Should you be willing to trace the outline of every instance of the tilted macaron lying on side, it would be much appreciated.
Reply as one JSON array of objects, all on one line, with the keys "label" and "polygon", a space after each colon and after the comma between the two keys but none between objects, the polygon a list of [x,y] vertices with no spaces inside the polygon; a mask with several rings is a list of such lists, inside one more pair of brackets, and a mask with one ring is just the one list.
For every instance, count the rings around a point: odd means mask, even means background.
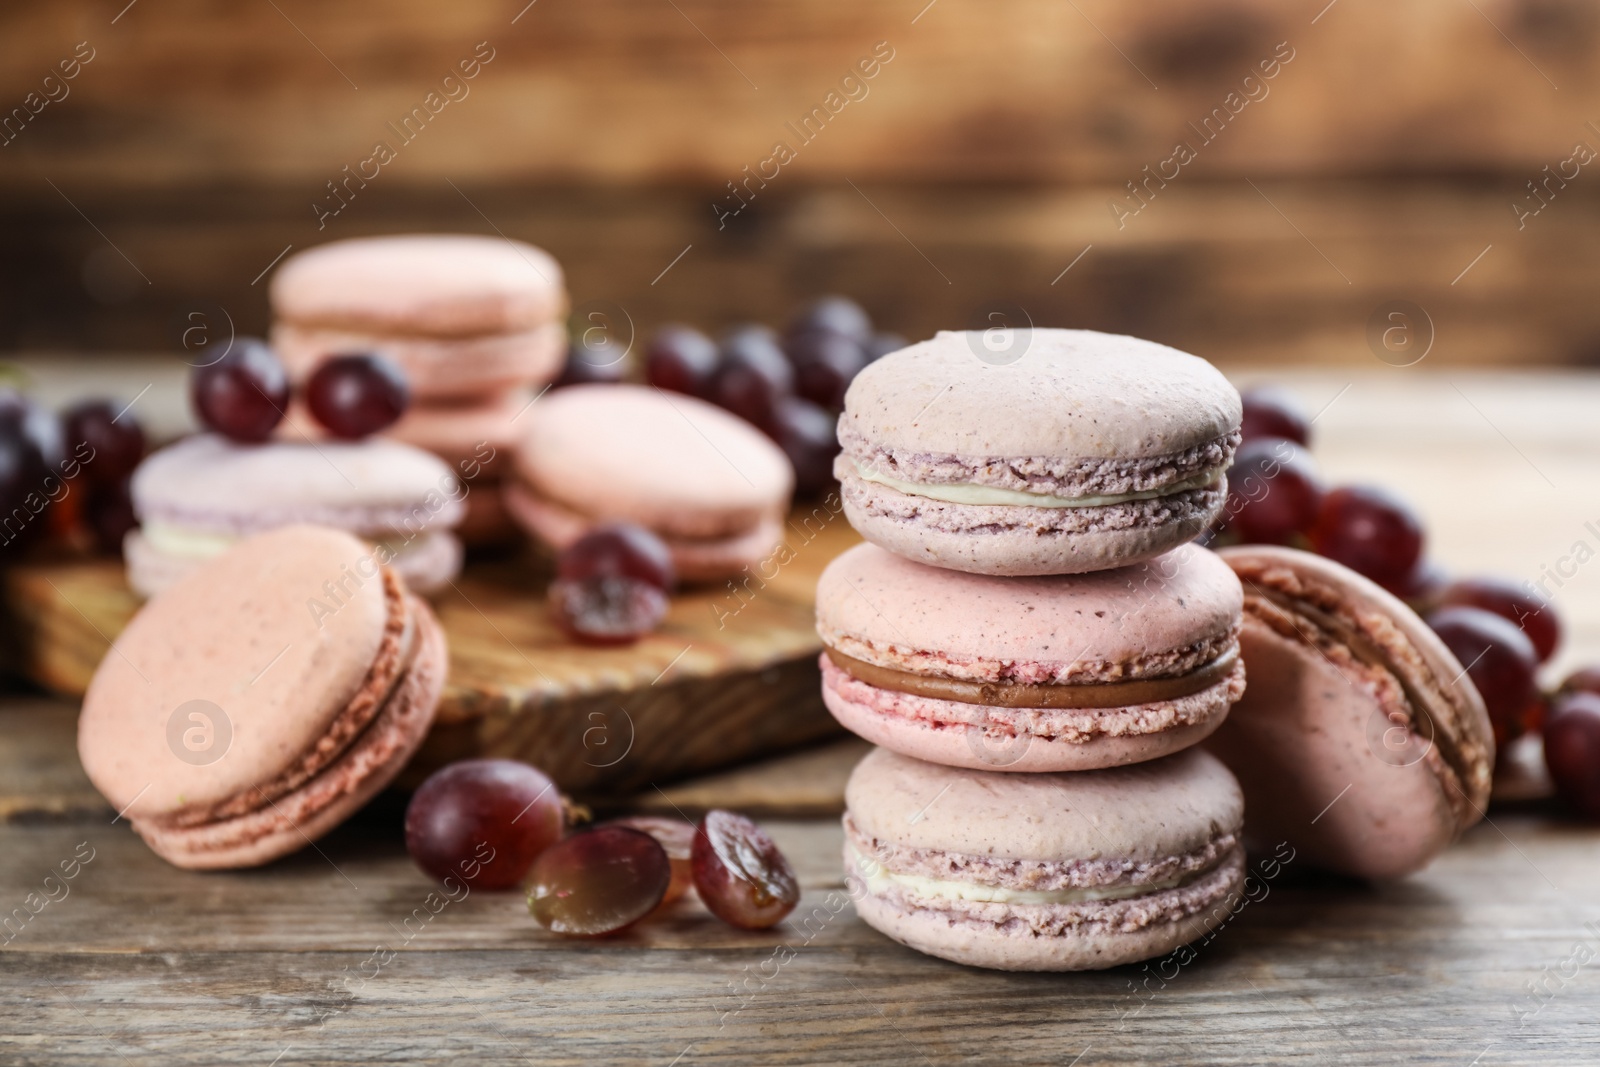
[{"label": "tilted macaron lying on side", "polygon": [[1008,970],[1079,970],[1104,968],[1158,956],[1204,935],[1229,917],[1246,874],[1239,834],[1245,807],[1236,782],[1223,765],[1198,748],[1132,767],[1064,774],[1008,775],[934,765],[877,748],[856,767],[846,788],[845,869],[858,914],[868,925],[919,951],[965,964]]},{"label": "tilted macaron lying on side", "polygon": [[844,451],[836,462],[847,519],[867,539],[915,561],[994,576],[1083,573],[1147,559],[1192,539],[1215,519],[1227,498],[1225,472],[1239,439],[1241,404],[1238,393],[1216,369],[1199,357],[1135,338],[1075,330],[1038,329],[1015,332],[1015,348],[1002,363],[985,348],[986,334],[946,332],[875,361],[858,375],[848,390],[838,433]]},{"label": "tilted macaron lying on side", "polygon": [[130,532],[124,545],[130,585],[143,596],[155,595],[206,560],[252,534],[296,523],[312,523],[345,530],[376,542],[381,562],[392,565],[413,591],[427,593],[445,587],[460,571],[462,548],[451,530],[463,516],[462,487],[450,469],[436,456],[397,442],[372,437],[358,442],[283,440],[262,444],[239,444],[213,434],[197,434],[155,452],[135,470],[130,491],[140,527]]},{"label": "tilted macaron lying on side", "polygon": [[1243,580],[1245,618],[1240,647],[1251,679],[1249,690],[1206,745],[1237,773],[1249,804],[1251,838],[1287,841],[1313,864],[1348,875],[1388,879],[1419,870],[1484,815],[1496,752],[1485,706],[1463,667],[1421,619],[1399,600],[1366,578],[1329,559],[1285,547],[1239,546],[1219,553]]},{"label": "tilted macaron lying on side", "polygon": [[668,544],[678,576],[693,580],[730,576],[767,558],[783,540],[782,522],[793,490],[793,470],[783,452],[750,423],[698,399],[633,385],[587,385],[565,388],[545,396],[531,409],[515,457],[515,472],[505,489],[506,508],[525,529],[556,549],[566,548],[599,522],[628,521],[655,531]]},{"label": "tilted macaron lying on side", "polygon": [[1196,743],[1215,730],[1245,687],[1245,668],[1237,653],[1242,599],[1238,579],[1213,553],[1189,544],[1143,564],[1078,576],[998,578],[928,567],[864,543],[843,553],[822,573],[817,590],[817,626],[825,647],[821,661],[824,703],[841,723],[860,736],[901,753],[954,766],[1021,772],[1050,772],[1105,767],[1152,759]]},{"label": "tilted macaron lying on side", "polygon": [[243,541],[197,568],[144,606],[115,641],[90,682],[79,721],[78,752],[94,785],[159,855],[181,868],[226,868],[258,865],[296,850],[338,825],[389,782],[419,746],[433,718],[448,667],[444,636],[425,603],[407,593],[394,571],[379,564],[370,547],[349,534],[315,526],[288,526]]}]

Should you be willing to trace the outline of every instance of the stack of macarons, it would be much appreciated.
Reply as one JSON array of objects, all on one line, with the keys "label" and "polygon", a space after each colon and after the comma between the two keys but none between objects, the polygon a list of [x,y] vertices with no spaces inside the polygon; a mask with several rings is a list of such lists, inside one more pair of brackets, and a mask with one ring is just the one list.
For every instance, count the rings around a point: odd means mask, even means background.
[{"label": "stack of macarons", "polygon": [[1226,498],[1225,472],[1239,439],[1240,398],[1221,373],[1199,358],[1151,342],[1085,331],[1037,330],[1008,336],[947,332],[878,360],[857,377],[846,395],[837,465],[846,517],[867,540],[829,565],[816,591],[824,701],[842,725],[880,746],[854,771],[847,793],[846,862],[863,920],[913,948],[959,962],[1006,969],[1065,970],[1107,967],[1163,954],[1204,934],[1226,918],[1244,878],[1242,793],[1228,768],[1196,745],[1219,727],[1245,683],[1239,648],[1243,595],[1235,573],[1213,553],[1189,543],[1215,520]]},{"label": "stack of macarons", "polygon": [[270,295],[275,321],[271,338],[295,379],[304,381],[324,357],[353,352],[378,352],[396,362],[408,381],[413,404],[386,436],[433,452],[450,464],[467,486],[466,514],[459,532],[469,544],[496,539],[511,528],[502,509],[499,483],[510,446],[519,434],[531,399],[559,375],[566,357],[566,293],[561,268],[547,252],[520,241],[473,235],[399,235],[351,239],[318,246],[286,259],[273,276]]}]

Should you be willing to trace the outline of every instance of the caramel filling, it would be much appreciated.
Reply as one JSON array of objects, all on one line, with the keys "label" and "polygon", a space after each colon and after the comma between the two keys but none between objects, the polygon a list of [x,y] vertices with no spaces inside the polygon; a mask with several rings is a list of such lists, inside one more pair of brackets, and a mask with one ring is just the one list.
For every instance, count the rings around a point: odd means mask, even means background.
[{"label": "caramel filling", "polygon": [[1043,684],[976,682],[934,675],[923,675],[867,663],[828,647],[824,650],[834,665],[858,680],[876,688],[968,704],[1008,708],[1107,709],[1174,700],[1198,693],[1228,679],[1238,655],[1235,647],[1197,669],[1181,676],[1078,684]]}]

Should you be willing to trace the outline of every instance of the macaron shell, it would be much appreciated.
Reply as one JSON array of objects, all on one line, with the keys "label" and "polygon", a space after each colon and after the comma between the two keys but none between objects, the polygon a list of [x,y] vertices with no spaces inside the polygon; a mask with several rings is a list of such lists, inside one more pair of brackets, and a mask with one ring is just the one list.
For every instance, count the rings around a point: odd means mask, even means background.
[{"label": "macaron shell", "polygon": [[187,529],[242,534],[298,523],[324,525],[375,536],[422,528],[449,528],[461,518],[460,486],[454,474],[438,457],[395,441],[372,437],[361,441],[274,441],[263,444],[238,444],[215,434],[196,434],[151,454],[134,472],[131,487],[134,509],[141,521],[158,521]]},{"label": "macaron shell", "polygon": [[1034,329],[1013,335],[1023,349],[1020,356],[994,354],[985,346],[986,333],[946,331],[873,362],[856,377],[847,392],[844,419],[853,434],[880,446],[916,453],[938,453],[972,457],[1117,457],[1163,455],[1184,451],[1236,431],[1243,412],[1237,391],[1212,365],[1195,356],[1138,338],[1078,330]]},{"label": "macaron shell", "polygon": [[[856,912],[869,926],[916,951],[966,965],[1010,971],[1065,971],[1096,970],[1163,956],[1182,945],[1195,941],[1222,925],[1230,916],[1244,886],[1245,870],[1240,857],[1231,858],[1194,889],[1166,891],[1138,901],[1137,907],[1181,913],[1181,918],[1155,921],[1131,928],[1119,920],[1124,909],[1113,905],[1088,906],[1082,909],[1088,918],[1074,933],[1039,937],[1026,928],[1013,932],[984,922],[962,922],[962,914],[907,906],[869,893],[855,896]],[[1094,918],[1103,911],[1105,919]]]},{"label": "macaron shell", "polygon": [[1050,509],[1021,506],[982,506],[953,504],[904,493],[847,472],[842,476],[842,497],[848,521],[866,539],[894,553],[927,565],[979,574],[1006,576],[1081,574],[1146,561],[1194,539],[1215,521],[1226,501],[1225,483],[1214,489],[1093,509]]},{"label": "macaron shell", "polygon": [[448,653],[442,630],[425,605],[414,599],[409,604],[417,625],[417,648],[410,665],[376,719],[336,761],[303,786],[266,807],[224,822],[180,829],[156,826],[137,820],[132,824],[154,851],[176,866],[192,869],[230,869],[257,866],[293,852],[324,835],[362,807],[398,774],[421,744],[431,725],[448,669]]},{"label": "macaron shell", "polygon": [[403,372],[412,395],[420,399],[466,401],[491,397],[512,386],[546,385],[560,374],[568,350],[565,325],[556,321],[517,332],[476,337],[439,339],[410,337],[336,329],[304,327],[281,321],[272,328],[271,340],[295,381],[305,382],[324,359],[336,354],[374,352],[390,357]]},{"label": "macaron shell", "polygon": [[1337,668],[1301,643],[1286,640],[1263,625],[1246,621],[1240,645],[1252,683],[1230,714],[1230,724],[1211,737],[1206,746],[1234,770],[1249,801],[1251,839],[1272,845],[1285,840],[1312,865],[1358,877],[1396,878],[1422,868],[1458,836],[1458,826],[1439,773],[1427,757],[1387,762],[1383,736],[1391,725],[1376,702],[1357,690]]},{"label": "macaron shell", "polygon": [[722,538],[749,532],[769,516],[786,509],[793,486],[793,471],[783,452],[751,424],[704,401],[639,385],[593,385],[568,387],[545,396],[528,415],[529,425],[517,452],[516,472],[536,494],[594,519],[631,521],[676,538]]},{"label": "macaron shell", "polygon": [[[349,534],[321,527],[291,526],[256,536],[198,567],[141,609],[114,643],[89,684],[79,722],[79,753],[89,778],[115,808],[136,820],[216,803],[274,779],[325,736],[363,684],[383,637],[388,608],[370,548]],[[190,701],[205,701],[205,716],[224,715],[232,736],[222,756],[207,764],[180,758],[187,728],[205,726],[182,711]],[[336,600],[326,590],[343,588]]]},{"label": "macaron shell", "polygon": [[1261,596],[1278,585],[1290,585],[1334,602],[1406,652],[1408,662],[1390,666],[1449,714],[1396,725],[1357,666],[1346,670],[1305,639],[1315,631],[1308,625],[1289,637],[1247,613],[1240,646],[1252,683],[1208,745],[1238,773],[1251,801],[1253,835],[1288,841],[1322,867],[1356,876],[1391,879],[1419,869],[1484,814],[1492,778],[1494,743],[1486,709],[1458,660],[1410,608],[1371,581],[1329,559],[1292,549],[1266,546],[1238,546],[1219,553],[1244,579],[1247,596]]},{"label": "macaron shell", "polygon": [[450,337],[502,333],[535,326],[561,316],[565,309],[564,277],[559,266],[549,254],[529,244],[503,238],[472,235],[424,234],[369,237],[338,241],[307,249],[285,260],[272,277],[268,291],[275,315],[296,323],[374,329],[387,333]]},{"label": "macaron shell", "polygon": [[[858,658],[920,672],[955,669],[971,660],[1000,665],[1048,664],[1064,675],[1072,665],[1126,664],[1204,641],[1224,641],[1238,624],[1243,598],[1238,578],[1213,552],[1191,545],[1180,546],[1155,562],[1077,576],[999,578],[925,566],[869,543],[849,548],[827,566],[819,580],[816,597],[818,629],[825,642]],[[1065,676],[1017,678],[1023,682],[1069,681]],[[981,666],[973,663],[969,673],[981,674]]]},{"label": "macaron shell", "polygon": [[867,835],[911,847],[986,856],[1062,862],[1106,858],[1153,862],[1202,849],[1221,834],[1237,832],[1244,818],[1244,799],[1232,774],[1214,757],[1195,747],[1155,761],[1109,769],[1056,774],[1009,774],[934,765],[879,748],[868,754],[854,770],[846,786],[846,805],[857,827]]},{"label": "macaron shell", "polygon": [[[1123,714],[1154,720],[1143,733],[1100,734],[1082,742],[1021,732],[992,732],[980,726],[938,723],[883,712],[840,691],[825,662],[822,694],[826,707],[841,725],[863,739],[905,756],[947,766],[1008,773],[1046,773],[1093,770],[1144,762],[1189,748],[1211,735],[1224,720],[1237,693],[1244,689],[1242,665],[1237,668],[1237,676],[1178,701],[1117,710]],[[1085,711],[1077,713],[1086,724],[1106,712]],[[1175,705],[1181,705],[1187,721],[1173,721]],[[1003,709],[990,713],[1000,719],[1017,714]],[[900,694],[884,693],[890,699],[906,699]]]}]

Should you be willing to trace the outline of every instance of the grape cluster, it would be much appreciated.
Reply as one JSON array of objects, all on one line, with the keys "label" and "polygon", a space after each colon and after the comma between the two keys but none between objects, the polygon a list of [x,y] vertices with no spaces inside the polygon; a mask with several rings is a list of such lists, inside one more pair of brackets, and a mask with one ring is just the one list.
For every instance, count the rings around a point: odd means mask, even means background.
[{"label": "grape cluster", "polygon": [[715,343],[699,330],[683,325],[666,325],[654,335],[645,354],[645,379],[661,389],[687,394],[712,402],[756,425],[782,448],[795,468],[797,487],[802,494],[819,494],[832,485],[832,465],[837,452],[836,423],[848,387],[857,373],[874,360],[905,345],[900,336],[875,331],[868,315],[855,301],[830,295],[805,306],[780,334],[764,325],[748,324],[732,328]]},{"label": "grape cluster", "polygon": [[113,400],[93,399],[80,402],[58,415],[13,388],[0,388],[0,520],[0,560],[13,561],[48,538],[118,553],[125,533],[134,525],[128,478],[146,452],[145,434],[129,405]]},{"label": "grape cluster", "polygon": [[793,869],[769,835],[747,817],[714,809],[697,825],[681,819],[646,816],[625,818],[566,833],[566,805],[548,777],[529,765],[508,759],[477,759],[452,764],[433,774],[414,795],[406,811],[406,848],[422,871],[449,884],[452,879],[475,889],[502,890],[524,885],[530,913],[539,926],[564,935],[593,937],[616,933],[681,898],[692,887],[712,914],[740,928],[763,929],[779,923],[798,903],[800,888]]},{"label": "grape cluster", "polygon": [[1541,692],[1536,675],[1559,646],[1563,628],[1553,607],[1529,587],[1495,576],[1452,578],[1426,553],[1426,536],[1420,519],[1401,497],[1374,486],[1327,487],[1310,455],[1310,422],[1291,396],[1280,388],[1264,387],[1244,392],[1242,441],[1229,474],[1229,494],[1221,523],[1203,539],[1209,544],[1281,544],[1310,550],[1348,566],[1409,602],[1460,661],[1486,704],[1498,746],[1542,728],[1547,765],[1560,795],[1585,816],[1600,821],[1600,666],[1578,670],[1552,694]]}]

